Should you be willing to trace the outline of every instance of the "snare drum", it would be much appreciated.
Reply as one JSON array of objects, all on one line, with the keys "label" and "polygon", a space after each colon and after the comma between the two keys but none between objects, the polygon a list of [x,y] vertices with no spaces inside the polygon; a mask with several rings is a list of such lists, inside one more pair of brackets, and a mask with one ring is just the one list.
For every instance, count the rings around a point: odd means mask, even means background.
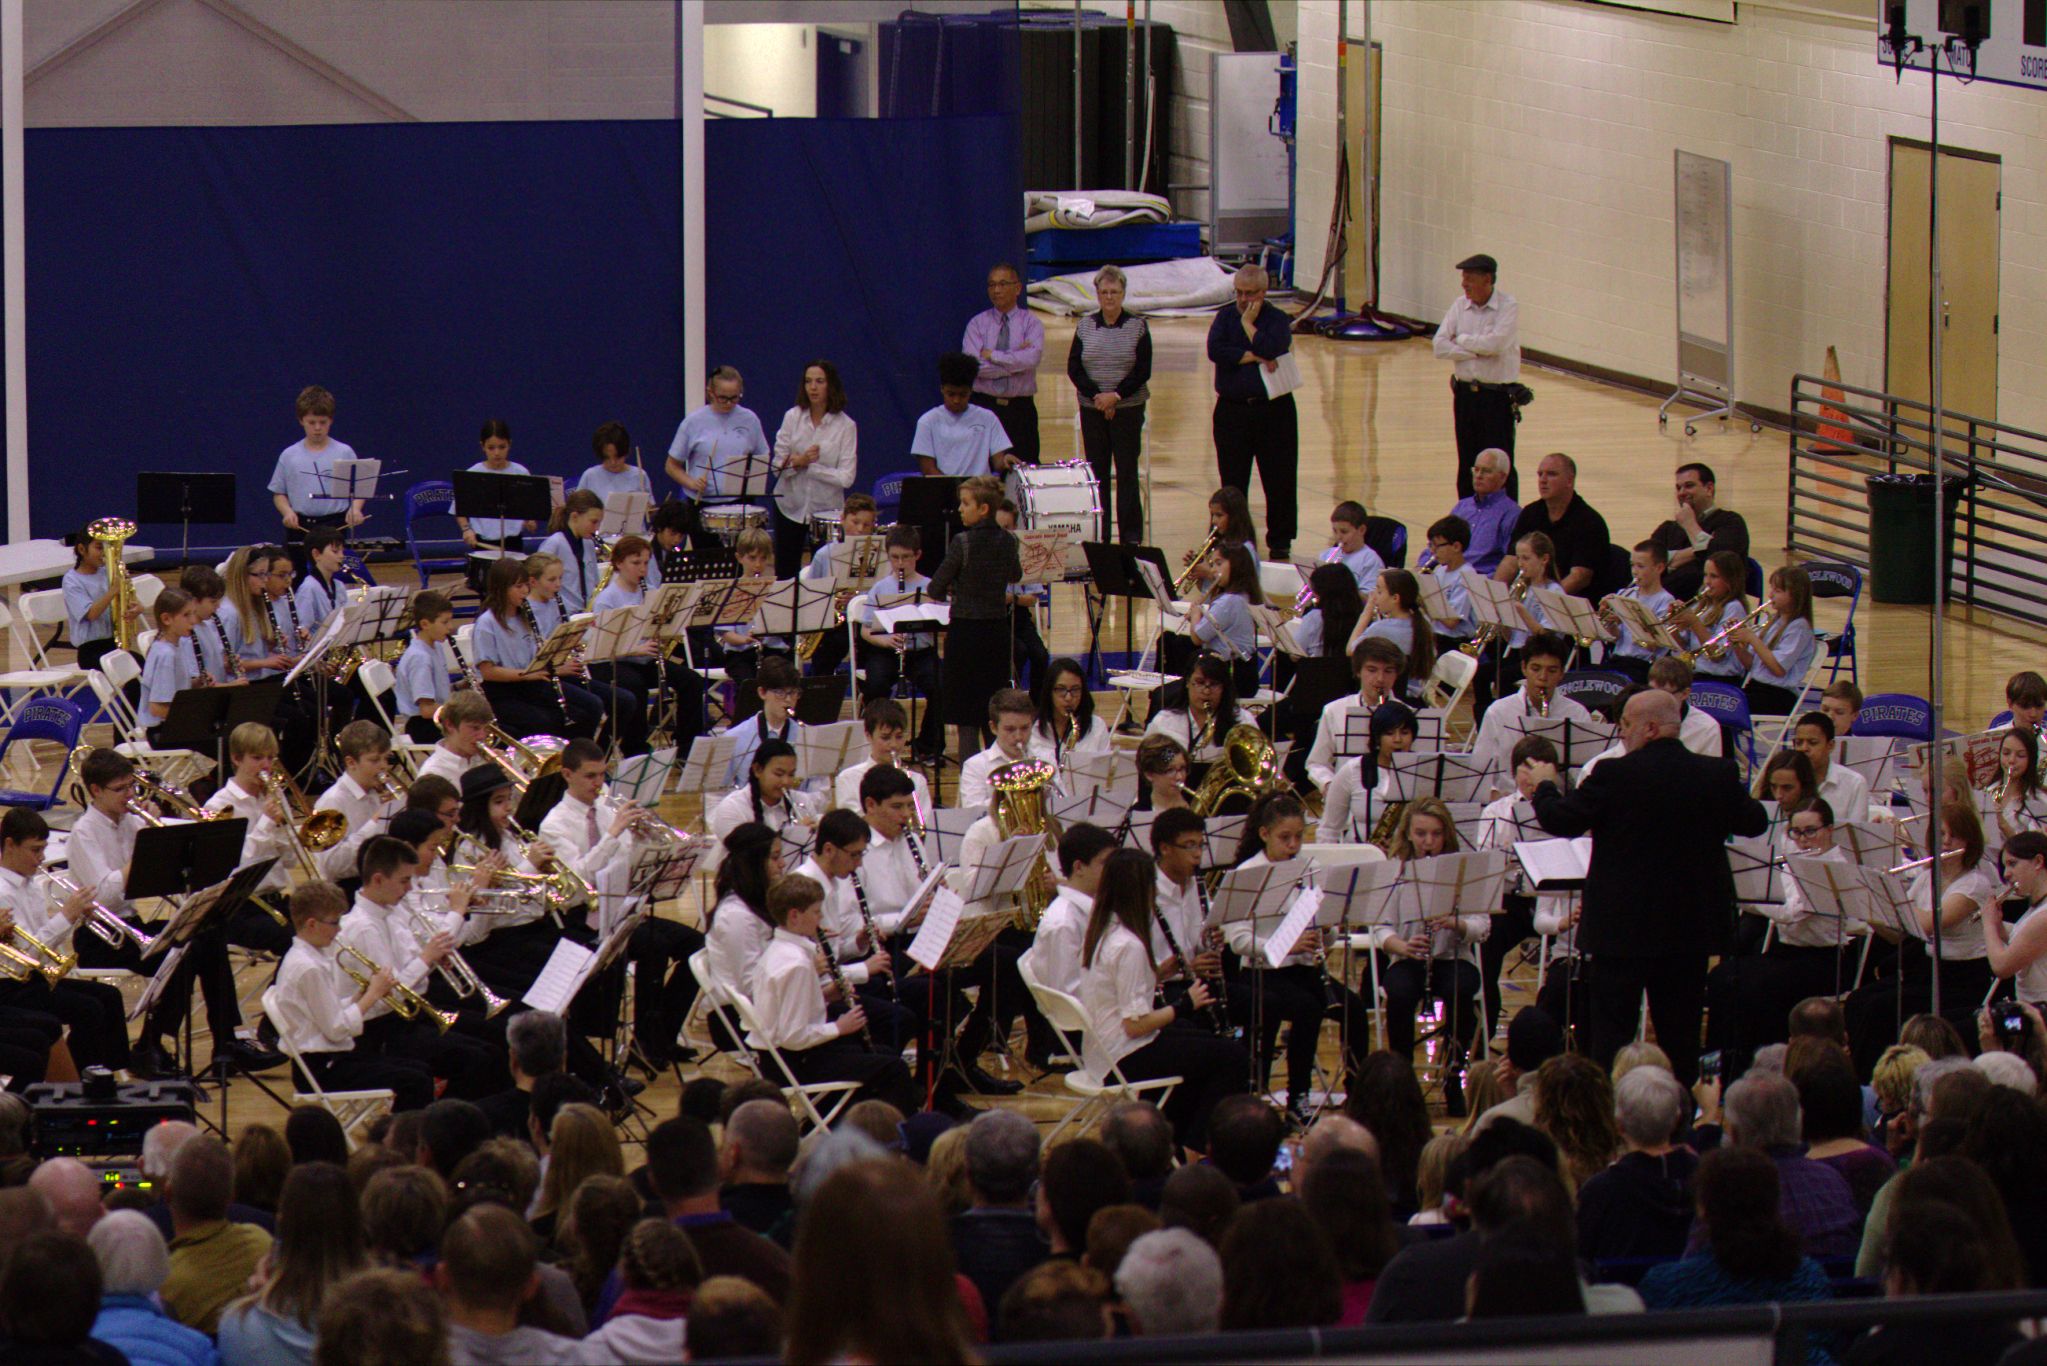
[{"label": "snare drum", "polygon": [[842,508],[813,513],[808,520],[809,543],[812,549],[844,540],[844,513]]},{"label": "snare drum", "polygon": [[765,508],[747,504],[727,503],[703,506],[700,513],[701,523],[705,531],[718,537],[728,548],[734,545],[742,531],[753,529],[765,530],[767,526],[767,512]]},{"label": "snare drum", "polygon": [[1034,466],[1020,463],[1014,471],[1020,494],[1021,524],[1025,530],[1064,530],[1080,533],[1086,540],[1098,536],[1101,512],[1100,489],[1092,468],[1084,459]]}]

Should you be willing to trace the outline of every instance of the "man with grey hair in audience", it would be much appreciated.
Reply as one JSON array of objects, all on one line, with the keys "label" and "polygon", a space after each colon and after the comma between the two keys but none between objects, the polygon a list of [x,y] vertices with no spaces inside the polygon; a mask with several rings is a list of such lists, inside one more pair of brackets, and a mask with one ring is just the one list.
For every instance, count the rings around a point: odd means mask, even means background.
[{"label": "man with grey hair in audience", "polygon": [[477,1102],[489,1120],[493,1135],[527,1139],[532,1089],[539,1077],[563,1071],[566,1065],[567,1033],[563,1017],[550,1011],[528,1010],[513,1016],[506,1025],[506,1038],[513,1089],[488,1096]]},{"label": "man with grey hair in audience", "polygon": [[[1799,1235],[1807,1254],[1819,1260],[1854,1257],[1858,1249],[1863,1219],[1847,1180],[1835,1169],[1806,1157],[1802,1136],[1802,1113],[1796,1087],[1781,1074],[1750,1072],[1730,1088],[1722,1105],[1726,1143],[1759,1149],[1768,1155],[1778,1168],[1781,1217]],[[1704,1227],[1695,1223],[1687,1245],[1688,1254],[1705,1246]]]},{"label": "man with grey hair in audience", "polygon": [[1143,1337],[1207,1334],[1217,1331],[1223,1291],[1222,1270],[1217,1252],[1198,1236],[1183,1227],[1147,1232],[1131,1243],[1115,1274],[1115,1290],[1127,1309],[1133,1333]]},{"label": "man with grey hair in audience", "polygon": [[1450,513],[1464,521],[1470,529],[1470,542],[1466,547],[1466,563],[1477,573],[1489,577],[1512,550],[1513,530],[1522,510],[1515,497],[1513,457],[1503,449],[1490,447],[1479,452],[1470,469],[1472,492],[1458,500]]},{"label": "man with grey hair in audience", "polygon": [[[167,1198],[170,1171],[177,1153],[201,1132],[190,1122],[172,1120],[156,1124],[145,1132],[141,1155],[141,1171],[157,1202],[145,1212],[167,1243],[174,1237],[173,1221]],[[233,1223],[254,1225],[269,1233],[275,1233],[274,1216],[252,1206],[230,1201],[226,1218]]]},{"label": "man with grey hair in audience", "polygon": [[1330,1111],[1317,1120],[1300,1141],[1289,1177],[1289,1186],[1298,1193],[1305,1185],[1309,1171],[1316,1163],[1334,1151],[1349,1150],[1363,1153],[1377,1164],[1382,1156],[1378,1140],[1365,1125],[1340,1112]]},{"label": "man with grey hair in audience", "polygon": [[988,1311],[994,1333],[997,1308],[1011,1284],[1045,1259],[1049,1252],[1036,1223],[1031,1191],[1040,1171],[1040,1138],[1035,1123],[1013,1110],[992,1110],[979,1115],[970,1125],[965,1143],[965,1164],[972,1204],[952,1220],[953,1242],[960,1272],[974,1282]]},{"label": "man with grey hair in audience", "polygon": [[91,1170],[75,1158],[59,1157],[42,1162],[31,1175],[27,1183],[29,1188],[42,1194],[49,1203],[58,1231],[84,1239],[105,1214],[101,1201],[101,1181]]},{"label": "man with grey hair in audience", "polygon": [[1615,1086],[1616,1117],[1626,1151],[1616,1162],[1587,1180],[1577,1195],[1578,1246],[1581,1257],[1592,1263],[1616,1259],[1676,1258],[1682,1254],[1693,1213],[1692,1187],[1699,1156],[1676,1140],[1685,1115],[1685,1091],[1668,1069],[1642,1065],[1627,1072]]},{"label": "man with grey hair in audience", "polygon": [[1121,1159],[1131,1182],[1131,1200],[1156,1213],[1173,1166],[1175,1148],[1172,1127],[1155,1105],[1144,1101],[1123,1101],[1112,1107],[1101,1126],[1097,1137]]},{"label": "man with grey hair in audience", "polygon": [[786,1101],[760,1099],[738,1105],[724,1128],[719,1154],[721,1207],[742,1225],[787,1247],[793,1243],[794,1211],[789,1178],[799,1150],[799,1127]]},{"label": "man with grey hair in audience", "polygon": [[102,1299],[91,1337],[121,1350],[132,1362],[199,1361],[216,1361],[213,1345],[206,1335],[174,1321],[156,1301],[156,1294],[169,1275],[169,1254],[163,1237],[145,1216],[135,1211],[115,1211],[95,1223],[86,1240],[98,1262],[102,1276]]}]

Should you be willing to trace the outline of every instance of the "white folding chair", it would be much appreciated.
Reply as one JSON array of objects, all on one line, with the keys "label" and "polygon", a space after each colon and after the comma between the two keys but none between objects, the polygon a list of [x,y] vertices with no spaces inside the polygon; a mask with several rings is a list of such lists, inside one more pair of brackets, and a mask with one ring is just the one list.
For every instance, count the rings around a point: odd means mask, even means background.
[{"label": "white folding chair", "polygon": [[132,759],[144,760],[162,776],[184,785],[216,767],[213,758],[188,749],[159,749],[153,746],[122,686],[126,679],[139,677],[139,667],[132,656],[121,650],[111,650],[103,656],[99,667],[88,672],[88,683],[116,731],[115,750]]},{"label": "white folding chair", "polygon": [[390,663],[377,659],[366,659],[356,674],[361,681],[379,721],[392,736],[394,756],[403,768],[408,781],[416,778],[419,764],[434,746],[420,744],[410,739],[407,731],[392,715],[384,699],[395,687],[395,671]]},{"label": "white folding chair", "polygon": [[[1184,1079],[1172,1076],[1133,1082],[1124,1077],[1119,1067],[1111,1062],[1105,1076],[1098,1077],[1089,1072],[1084,1064],[1064,1076],[1065,1088],[1074,1096],[1070,1107],[1046,1141],[1047,1146],[1058,1141],[1068,1128],[1077,1125],[1076,1136],[1083,1135],[1118,1101],[1149,1098],[1161,1108]],[[1038,1007],[1059,1038],[1062,1051],[1077,1059],[1086,1059],[1085,1044],[1091,1032],[1085,1012],[1077,998],[1038,982],[1026,962],[1019,960],[1019,972]]]},{"label": "white folding chair", "polygon": [[[781,1076],[780,1085],[785,1097],[796,1103],[800,1122],[808,1122],[808,1130],[801,1141],[805,1146],[828,1132],[831,1124],[850,1101],[861,1084],[853,1081],[803,1083],[796,1078],[777,1048],[769,1044],[763,1050]],[[749,998],[736,988],[724,985],[721,989],[745,1033],[750,1034],[758,1029],[758,1017]],[[750,1053],[756,1064],[756,1074],[773,1083],[777,1080],[758,1069],[758,1053]],[[827,1108],[819,1109],[821,1101]]]},{"label": "white folding chair", "polygon": [[[708,949],[700,949],[689,957],[688,967],[700,990],[688,1016],[683,1023],[681,1032],[686,1033],[701,1008],[717,1019],[734,1045],[732,1051],[736,1059],[749,1070],[759,1075],[758,1065],[744,1041],[744,1033],[721,988],[711,976],[708,967]],[[715,1050],[718,1040],[707,1028],[707,1037]]]},{"label": "white folding chair", "polygon": [[49,666],[32,631],[25,629],[20,619],[0,602],[0,627],[31,667],[0,672],[0,726],[10,725],[25,704],[44,696],[69,697],[87,685],[86,672],[73,668],[55,668]]},{"label": "white folding chair", "polygon": [[[387,1088],[339,1091],[327,1091],[303,1065],[297,1050],[280,1035],[279,1043],[293,1070],[294,1089],[291,1096],[291,1106],[314,1105],[327,1110],[340,1124],[352,1148],[365,1138],[368,1126],[395,1104],[395,1093]],[[266,1016],[276,1018],[273,987],[263,993],[262,1002]],[[301,1074],[312,1088],[310,1092],[297,1092],[295,1083]]]},{"label": "white folding chair", "polygon": [[1426,705],[1443,710],[1447,719],[1468,690],[1477,674],[1478,664],[1477,658],[1452,649],[1437,658],[1425,691]]},{"label": "white folding chair", "polygon": [[131,575],[131,584],[137,604],[147,613],[165,586],[163,579],[155,574]]}]

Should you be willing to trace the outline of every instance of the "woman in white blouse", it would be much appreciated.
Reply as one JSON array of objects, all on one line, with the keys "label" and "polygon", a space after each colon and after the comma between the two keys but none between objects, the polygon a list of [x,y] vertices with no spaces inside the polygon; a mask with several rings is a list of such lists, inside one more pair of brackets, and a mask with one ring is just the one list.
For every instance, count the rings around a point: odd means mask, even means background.
[{"label": "woman in white blouse", "polygon": [[805,366],[798,404],[787,411],[773,442],[773,466],[778,476],[774,494],[775,516],[776,578],[794,578],[802,566],[811,518],[820,513],[840,510],[857,473],[857,428],[845,411],[845,393],[835,365],[819,358]]},{"label": "woman in white blouse", "polygon": [[1198,1013],[1212,1002],[1207,986],[1198,980],[1174,1007],[1155,1007],[1159,972],[1149,944],[1156,903],[1157,870],[1151,857],[1137,850],[1118,849],[1107,860],[1082,946],[1080,1000],[1087,1017],[1084,1064],[1090,1077],[1104,1079],[1113,1064],[1129,1082],[1176,1075],[1184,1079],[1162,1106],[1182,1147],[1205,1152],[1207,1119],[1223,1096],[1247,1090],[1250,1067],[1242,1047],[1197,1023]]},{"label": "woman in white blouse", "polygon": [[[1427,997],[1441,1001],[1450,1019],[1457,1052],[1451,1069],[1446,1070],[1444,1089],[1452,1117],[1461,1112],[1461,1080],[1455,1075],[1475,1038],[1480,1015],[1480,969],[1477,945],[1486,937],[1491,919],[1482,911],[1429,921],[1385,925],[1378,930],[1376,947],[1380,954],[1379,983],[1386,995],[1384,1022],[1388,1049],[1404,1059],[1413,1055],[1416,1007]],[[1460,851],[1454,819],[1443,802],[1431,796],[1408,802],[1388,846],[1389,857],[1406,863]]]},{"label": "woman in white blouse", "polygon": [[1029,756],[1059,765],[1068,764],[1073,756],[1109,753],[1111,746],[1110,728],[1095,714],[1094,701],[1082,665],[1070,658],[1053,659],[1039,680],[1034,699],[1038,716],[1028,741]]},{"label": "woman in white blouse", "polygon": [[[723,855],[714,884],[714,903],[707,930],[705,963],[707,976],[714,991],[745,990],[774,929],[766,907],[767,888],[785,872],[779,834],[765,823],[746,821],[729,832],[719,845]],[[736,1046],[718,1016],[713,1015],[712,1032],[721,1049]]]}]

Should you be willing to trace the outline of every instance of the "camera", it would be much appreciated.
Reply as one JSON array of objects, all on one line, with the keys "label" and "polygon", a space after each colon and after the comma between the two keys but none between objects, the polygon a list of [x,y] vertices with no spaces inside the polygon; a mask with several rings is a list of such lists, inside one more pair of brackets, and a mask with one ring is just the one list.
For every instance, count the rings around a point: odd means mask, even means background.
[{"label": "camera", "polygon": [[1993,1026],[2001,1036],[2015,1041],[2023,1036],[2027,1023],[2026,1015],[2016,1001],[2004,1001],[1992,1006]]}]

